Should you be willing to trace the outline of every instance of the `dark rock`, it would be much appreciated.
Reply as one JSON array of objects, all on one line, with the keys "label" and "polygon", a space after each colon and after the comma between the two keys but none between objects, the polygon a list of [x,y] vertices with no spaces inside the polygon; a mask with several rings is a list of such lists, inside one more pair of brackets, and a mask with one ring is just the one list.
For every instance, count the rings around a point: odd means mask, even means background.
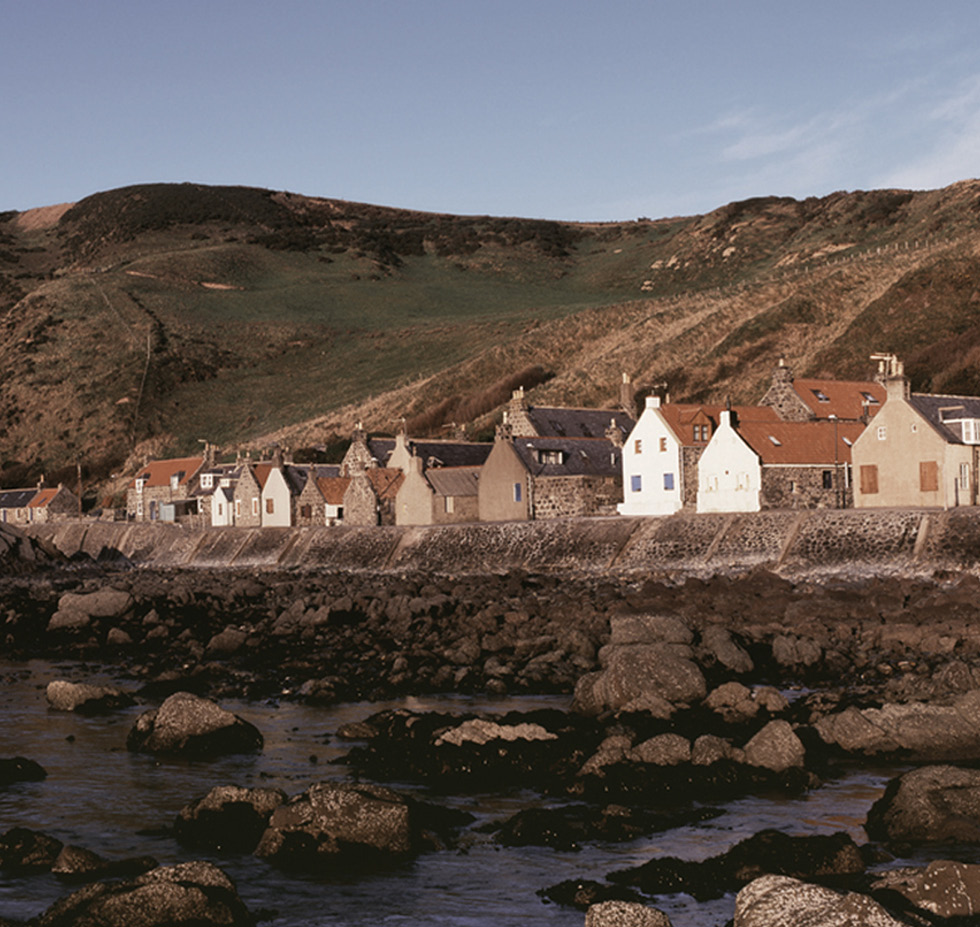
[{"label": "dark rock", "polygon": [[925,868],[892,870],[884,872],[871,886],[875,893],[886,891],[899,893],[916,908],[942,918],[975,918],[980,911],[980,866],[945,860],[930,862]]},{"label": "dark rock", "polygon": [[980,844],[980,770],[946,766],[930,766],[914,770],[890,781],[884,794],[870,809],[865,827],[869,837],[893,845],[951,843]]},{"label": "dark rock", "polygon": [[857,846],[849,836],[842,832],[830,835],[790,836],[774,830],[765,830],[739,843],[726,853],[701,862],[694,862],[668,857],[654,859],[638,867],[610,873],[608,878],[617,883],[637,886],[647,894],[685,892],[700,900],[717,898],[764,874],[784,875],[804,879],[824,878],[865,872],[865,863]]},{"label": "dark rock", "polygon": [[23,757],[14,757],[12,758],[0,758],[0,787],[19,782],[40,781],[46,778],[47,773],[39,763]]},{"label": "dark rock", "polygon": [[153,858],[148,856],[113,861],[105,859],[92,851],[83,848],[67,845],[62,848],[51,868],[52,873],[64,879],[80,881],[90,881],[107,878],[133,877],[156,867],[160,864]]},{"label": "dark rock", "polygon": [[194,861],[170,867],[156,868],[130,881],[99,882],[88,886],[57,902],[37,919],[37,927],[179,927],[254,927],[254,921],[238,894],[234,884],[222,870],[208,862]]},{"label": "dark rock", "polygon": [[638,892],[622,885],[608,885],[592,880],[566,880],[540,891],[538,894],[557,904],[574,907],[584,911],[593,905],[607,901],[622,901],[641,904],[641,897]]},{"label": "dark rock", "polygon": [[50,870],[63,847],[62,842],[45,834],[22,827],[15,827],[0,836],[0,869],[16,871],[45,871]]},{"label": "dark rock", "polygon": [[775,720],[770,722],[751,738],[744,748],[745,762],[750,765],[763,767],[776,772],[781,772],[792,767],[803,767],[805,758],[805,748],[787,721]]},{"label": "dark rock", "polygon": [[182,809],[174,822],[174,833],[179,842],[188,846],[239,852],[253,852],[265,831],[272,813],[286,801],[287,795],[279,789],[246,788],[230,785],[214,787],[205,796]]},{"label": "dark rock", "polygon": [[255,851],[257,855],[285,868],[316,870],[339,863],[350,864],[404,857],[410,854],[415,847],[410,803],[395,791],[371,784],[358,786],[319,783],[275,809]]},{"label": "dark rock", "polygon": [[237,753],[258,752],[263,746],[263,737],[253,725],[219,706],[215,702],[184,692],[178,692],[168,698],[159,708],[145,713],[138,718],[127,738],[127,749],[133,752],[144,752],[158,754],[179,754],[198,757]]}]

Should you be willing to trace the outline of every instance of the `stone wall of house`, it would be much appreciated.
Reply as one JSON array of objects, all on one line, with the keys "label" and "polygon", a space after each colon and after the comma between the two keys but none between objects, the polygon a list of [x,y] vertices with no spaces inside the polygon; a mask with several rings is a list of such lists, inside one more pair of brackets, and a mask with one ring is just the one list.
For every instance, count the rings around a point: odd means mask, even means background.
[{"label": "stone wall of house", "polygon": [[[762,473],[762,509],[847,508],[853,506],[853,496],[850,486],[845,488],[845,469],[843,465],[838,468],[840,484],[839,497],[833,483],[834,477],[834,467],[764,467]],[[824,486],[824,473],[829,473],[831,483],[830,489]]]},{"label": "stone wall of house", "polygon": [[685,510],[689,510],[693,512],[696,508],[698,488],[698,462],[704,450],[704,446],[682,446],[680,449],[681,465],[683,477],[682,490],[682,505]]},{"label": "stone wall of house", "polygon": [[588,476],[541,477],[534,481],[533,494],[533,510],[535,519],[544,519],[613,513],[617,503],[621,498],[621,488],[618,481],[611,478]]}]

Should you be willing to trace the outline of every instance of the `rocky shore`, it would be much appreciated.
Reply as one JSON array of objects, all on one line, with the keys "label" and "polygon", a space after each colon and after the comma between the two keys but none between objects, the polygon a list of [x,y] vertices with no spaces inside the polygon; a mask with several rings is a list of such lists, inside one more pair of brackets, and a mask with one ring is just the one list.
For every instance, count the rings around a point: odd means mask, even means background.
[{"label": "rocky shore", "polygon": [[[568,850],[595,842],[627,841],[706,819],[735,797],[762,792],[789,795],[817,789],[841,769],[884,761],[910,766],[868,810],[864,844],[842,834],[817,838],[764,830],[724,854],[698,862],[662,856],[596,881],[577,877],[541,889],[544,899],[581,908],[592,926],[667,923],[655,910],[658,897],[682,891],[697,900],[736,894],[735,927],[797,923],[805,910],[810,925],[967,923],[980,908],[980,800],[980,626],[980,581],[971,571],[788,578],[763,567],[708,576],[535,572],[513,569],[479,575],[424,571],[196,570],[136,568],[79,557],[67,564],[38,549],[0,579],[1,652],[6,659],[46,658],[114,667],[126,684],[115,688],[61,681],[46,690],[51,711],[112,712],[136,700],[146,708],[131,732],[129,749],[183,752],[198,758],[233,750],[261,751],[262,735],[220,708],[223,698],[278,699],[317,705],[435,693],[565,695],[568,710],[453,715],[403,709],[378,712],[334,734],[351,743],[344,762],[357,789],[318,782],[296,796],[228,786],[184,811],[174,833],[190,846],[233,847],[281,868],[309,870],[344,859],[355,868],[466,844],[472,824],[441,803],[418,803],[390,783],[414,784],[438,796],[501,790],[533,792],[538,798],[512,816],[482,825],[479,839]],[[125,883],[106,882],[97,866],[91,901],[110,910],[120,892],[203,892],[190,878],[228,890],[219,869],[172,873],[152,868]],[[12,757],[2,763],[4,788],[44,775],[27,758]],[[24,834],[0,837],[0,868],[16,870],[23,864]],[[221,915],[188,923],[248,923],[248,915],[229,894]],[[932,858],[914,871],[888,862],[911,848]],[[59,924],[85,900],[73,897],[57,912],[43,914],[37,924]]]}]

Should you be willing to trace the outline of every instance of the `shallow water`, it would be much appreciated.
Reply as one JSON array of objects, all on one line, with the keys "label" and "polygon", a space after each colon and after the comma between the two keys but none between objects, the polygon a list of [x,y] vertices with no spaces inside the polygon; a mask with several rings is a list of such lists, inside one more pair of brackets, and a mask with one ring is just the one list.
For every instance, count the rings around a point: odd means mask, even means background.
[{"label": "shallow water", "polygon": [[[496,700],[456,697],[403,700],[397,703],[358,703],[319,708],[296,704],[221,703],[255,724],[266,738],[262,755],[193,762],[128,754],[125,737],[144,705],[94,719],[47,709],[45,685],[55,678],[114,681],[83,666],[37,662],[0,665],[0,756],[24,755],[39,762],[48,772],[47,780],[0,789],[0,833],[14,826],[30,827],[112,858],[151,854],[164,865],[193,858],[210,858],[230,874],[250,910],[268,912],[271,927],[458,925],[462,927],[507,927],[532,924],[581,927],[582,913],[543,902],[536,892],[565,879],[602,879],[612,870],[638,865],[659,854],[702,860],[769,826],[795,834],[849,832],[859,844],[866,840],[862,825],[865,815],[896,769],[856,770],[802,798],[754,796],[731,802],[721,817],[624,844],[589,846],[578,852],[559,852],[546,848],[500,848],[483,835],[467,835],[464,849],[428,853],[411,862],[380,873],[317,878],[286,875],[249,856],[217,856],[185,851],[169,836],[148,836],[139,832],[168,827],[182,806],[219,784],[278,787],[293,795],[317,780],[347,778],[347,768],[330,762],[348,751],[351,744],[332,738],[339,725],[394,705],[444,711],[532,709],[544,705],[567,707],[567,699],[521,697]],[[11,876],[0,873],[0,917],[27,919],[73,889],[50,875]],[[733,897],[705,904],[680,895],[658,898],[655,905],[669,914],[675,927],[722,925],[733,915]],[[465,808],[484,820],[501,820],[535,799],[532,795],[509,794],[435,800]]]}]

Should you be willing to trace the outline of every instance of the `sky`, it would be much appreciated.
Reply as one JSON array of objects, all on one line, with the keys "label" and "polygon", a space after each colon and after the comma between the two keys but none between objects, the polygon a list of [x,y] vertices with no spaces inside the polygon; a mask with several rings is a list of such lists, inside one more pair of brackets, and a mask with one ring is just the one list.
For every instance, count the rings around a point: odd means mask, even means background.
[{"label": "sky", "polygon": [[602,0],[192,0],[0,0],[0,211],[71,202],[114,187],[153,182],[236,184],[436,212],[595,221],[694,215],[752,196],[822,196],[838,190],[938,187],[980,175],[980,12],[973,1],[839,0]]}]

